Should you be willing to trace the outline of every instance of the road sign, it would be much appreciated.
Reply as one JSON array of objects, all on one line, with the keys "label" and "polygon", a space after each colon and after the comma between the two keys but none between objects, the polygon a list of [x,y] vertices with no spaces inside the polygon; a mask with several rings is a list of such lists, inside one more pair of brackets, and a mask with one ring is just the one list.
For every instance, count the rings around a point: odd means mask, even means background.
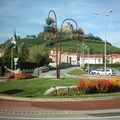
[{"label": "road sign", "polygon": [[17,63],[18,59],[19,58],[14,58],[14,62]]}]

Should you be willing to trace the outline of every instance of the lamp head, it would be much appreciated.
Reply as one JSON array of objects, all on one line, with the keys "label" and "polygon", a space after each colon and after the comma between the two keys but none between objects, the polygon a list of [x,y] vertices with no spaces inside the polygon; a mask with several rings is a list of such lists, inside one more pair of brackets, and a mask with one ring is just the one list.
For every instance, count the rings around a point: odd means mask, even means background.
[{"label": "lamp head", "polygon": [[100,15],[101,15],[100,12],[96,12],[93,14]]},{"label": "lamp head", "polygon": [[109,10],[108,13],[112,13],[113,11],[114,10]]}]

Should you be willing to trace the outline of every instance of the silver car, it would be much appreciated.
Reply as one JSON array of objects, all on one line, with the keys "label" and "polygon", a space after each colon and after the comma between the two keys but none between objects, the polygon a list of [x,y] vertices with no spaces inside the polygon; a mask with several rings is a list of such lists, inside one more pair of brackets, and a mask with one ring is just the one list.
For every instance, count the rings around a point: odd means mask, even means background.
[{"label": "silver car", "polygon": [[114,70],[113,69],[109,69],[107,68],[105,72],[105,69],[103,69],[99,71],[98,71],[97,75],[104,75],[115,76],[116,74]]},{"label": "silver car", "polygon": [[104,69],[102,68],[98,68],[100,69],[97,68],[92,70],[91,69],[90,74],[96,75],[100,73],[98,72]]}]

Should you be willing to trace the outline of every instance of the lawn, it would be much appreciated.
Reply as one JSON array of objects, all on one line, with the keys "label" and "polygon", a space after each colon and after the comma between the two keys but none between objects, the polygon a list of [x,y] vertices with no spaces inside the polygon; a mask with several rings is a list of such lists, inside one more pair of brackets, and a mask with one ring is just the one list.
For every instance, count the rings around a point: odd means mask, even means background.
[{"label": "lawn", "polygon": [[48,89],[55,86],[72,86],[77,84],[79,80],[79,78],[64,78],[59,80],[51,78],[35,78],[31,79],[17,80],[12,80],[0,82],[0,95],[16,96],[23,97],[40,97],[38,98],[45,97],[63,97],[61,98],[66,97],[66,98],[69,97],[99,97],[104,96],[102,97],[107,96],[120,96],[120,92],[112,93],[100,94],[96,94],[77,96],[43,96],[43,93]]},{"label": "lawn", "polygon": [[63,79],[65,78],[59,80],[50,78],[33,78],[33,79],[17,80],[13,80],[2,82],[0,82],[0,94],[5,95],[15,96],[30,97],[30,96],[33,97],[39,97],[43,96],[43,93],[48,89],[55,86],[67,86],[76,85],[79,79],[74,79],[76,78],[72,79],[68,78]]},{"label": "lawn", "polygon": [[76,69],[74,70],[73,70],[67,73],[67,74],[81,76],[79,75],[86,74],[88,73],[81,69]]}]

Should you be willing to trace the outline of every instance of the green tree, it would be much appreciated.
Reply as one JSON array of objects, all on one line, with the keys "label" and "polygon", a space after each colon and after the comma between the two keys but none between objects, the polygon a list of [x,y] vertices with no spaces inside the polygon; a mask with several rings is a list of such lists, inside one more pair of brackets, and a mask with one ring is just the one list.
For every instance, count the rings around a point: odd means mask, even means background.
[{"label": "green tree", "polygon": [[25,47],[25,43],[23,42],[21,42],[18,47],[18,57],[20,62],[27,62],[28,60],[28,48]]},{"label": "green tree", "polygon": [[42,64],[43,65],[49,62],[49,49],[44,45],[35,45],[29,49],[28,56],[30,62],[35,62],[41,65]]},{"label": "green tree", "polygon": [[18,57],[17,46],[15,46],[12,44],[8,44],[5,48],[5,52],[3,58],[4,61],[6,62],[11,60],[11,52],[13,52],[12,55],[13,53],[13,57]]}]

